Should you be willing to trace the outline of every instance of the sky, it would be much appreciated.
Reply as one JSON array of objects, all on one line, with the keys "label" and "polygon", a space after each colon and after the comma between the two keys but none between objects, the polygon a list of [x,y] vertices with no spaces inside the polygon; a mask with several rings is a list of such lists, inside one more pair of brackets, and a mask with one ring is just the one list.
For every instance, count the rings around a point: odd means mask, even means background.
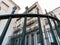
[{"label": "sky", "polygon": [[60,0],[12,0],[21,8],[20,11],[17,13],[23,13],[25,11],[25,7],[28,6],[29,7],[35,3],[36,2],[38,2],[44,13],[46,12],[44,11],[46,8],[47,12],[51,11],[56,8],[60,6]]}]

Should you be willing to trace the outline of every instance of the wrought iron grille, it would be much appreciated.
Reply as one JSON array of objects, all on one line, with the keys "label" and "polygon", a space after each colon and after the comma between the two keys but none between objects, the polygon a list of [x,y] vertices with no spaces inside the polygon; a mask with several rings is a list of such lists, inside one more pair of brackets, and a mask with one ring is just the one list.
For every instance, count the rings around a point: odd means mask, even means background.
[{"label": "wrought iron grille", "polygon": [[[1,14],[0,19],[11,19],[9,18],[13,19],[12,18],[24,17],[25,18],[24,21],[23,31],[22,36],[21,45],[25,45],[24,42],[25,42],[25,38],[26,28],[27,17],[37,17],[38,18],[38,22],[39,26],[38,24],[40,35],[41,40],[40,38],[41,45],[44,45],[43,36],[41,26],[40,18],[42,17],[43,18],[47,18],[50,26],[51,32],[52,33],[55,44],[55,45],[59,45],[58,44],[55,37],[51,24],[49,20],[50,17],[54,22],[55,26],[56,26],[55,20],[58,22],[60,22],[60,20],[57,19],[57,18],[49,16],[48,17],[46,13],[45,15],[39,14],[12,14],[10,15],[2,15]],[[8,22],[4,29],[0,38],[0,45],[2,44],[4,38],[8,28],[11,21],[12,20],[8,20]],[[60,34],[58,31],[57,27],[55,27],[57,31],[59,34],[58,33],[59,37],[60,37],[59,33]]]},{"label": "wrought iron grille", "polygon": [[[8,20],[4,29],[0,37],[0,45],[1,45],[3,41],[5,36],[10,23],[12,18],[15,18],[24,17],[24,22],[22,35],[21,41],[21,45],[25,45],[25,39],[26,31],[26,27],[27,17],[37,17],[38,19],[38,26],[40,37],[40,41],[41,45],[45,45],[44,42],[43,34],[41,25],[40,18],[42,17],[43,18],[47,18],[50,28],[51,33],[54,41],[54,45],[58,45],[58,43],[56,39],[55,35],[53,31],[51,23],[49,19],[52,19],[55,25],[55,28],[57,32],[59,37],[60,37],[60,33],[56,25],[55,21],[60,22],[60,20],[59,20],[55,17],[49,16],[47,12],[45,13],[47,14],[38,14],[40,13],[36,14],[13,14],[13,13],[9,15],[0,15],[0,19],[8,19]],[[14,11],[13,10],[13,12],[14,12]]]}]

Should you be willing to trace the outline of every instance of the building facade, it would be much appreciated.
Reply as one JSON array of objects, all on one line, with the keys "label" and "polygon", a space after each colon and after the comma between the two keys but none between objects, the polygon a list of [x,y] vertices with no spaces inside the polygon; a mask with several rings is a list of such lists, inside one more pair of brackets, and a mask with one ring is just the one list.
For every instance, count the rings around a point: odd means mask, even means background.
[{"label": "building facade", "polygon": [[[56,39],[58,43],[58,45],[60,45],[60,30],[59,32],[60,28],[60,22],[58,21],[51,20],[52,24],[51,22],[53,29],[54,27],[54,32]],[[58,7],[53,10],[49,12],[49,15],[54,17],[58,19],[59,21],[60,19],[60,10],[59,12],[60,8],[60,7]]]},{"label": "building facade", "polygon": [[[41,24],[40,26],[41,26],[42,29],[43,39],[42,41],[44,42],[44,45],[59,45],[60,44],[60,38],[59,38],[59,34],[58,34],[59,32],[57,31],[58,29],[56,27],[58,27],[59,24],[58,24],[58,22],[53,20],[53,19],[49,19],[49,18],[40,18],[40,21],[42,21],[40,22]],[[38,26],[39,24],[38,24],[38,18],[37,17],[29,17],[27,18],[27,23],[26,24],[27,26],[26,26],[25,45],[41,45],[41,42],[40,41],[41,39],[40,39],[41,37],[40,37],[40,32],[39,32],[39,29]],[[23,32],[23,24],[24,24],[24,18],[18,18],[15,23],[16,24],[15,27],[12,28],[14,29],[13,35],[11,36],[11,39],[9,40],[9,43],[8,43],[9,45],[21,45],[22,32]],[[34,3],[31,7],[28,8],[28,14],[43,14],[42,8],[39,6],[38,2]],[[50,12],[45,15],[54,16],[54,13]],[[26,11],[23,14],[26,14]],[[39,11],[37,10],[38,7]],[[57,14],[56,15],[57,16]],[[38,12],[37,11],[38,11]],[[54,12],[54,11],[53,11]],[[39,12],[39,13],[38,13]]]},{"label": "building facade", "polygon": [[[15,10],[14,14],[18,13],[18,12],[20,9],[21,8],[17,5],[11,0],[0,0],[0,15],[12,14],[13,8],[14,7],[16,6],[17,9]],[[13,25],[16,19],[14,19],[16,18],[12,19],[10,25],[6,34],[3,42],[2,45],[6,45],[7,41],[9,40],[9,36],[11,36],[13,32],[13,29],[14,25]],[[0,37],[6,24],[8,20],[9,19],[3,19],[5,20],[0,20]]]},{"label": "building facade", "polygon": [[[28,34],[26,34],[26,38],[25,41],[26,39],[25,45],[33,45],[40,44],[39,41],[39,34],[38,27],[38,23],[37,19],[39,19],[34,17],[33,19],[33,17],[29,17],[28,19],[27,17],[27,25],[26,30]],[[14,28],[15,31],[14,32],[12,38],[11,36],[11,40],[12,44],[11,42],[10,45],[16,45],[14,44],[19,45],[21,44],[21,36],[20,36],[22,33],[23,28],[24,18],[18,18],[15,23],[16,24]],[[37,1],[36,3],[34,3],[30,8],[29,6],[28,13],[29,14],[37,14],[37,7],[39,10],[39,14],[43,14],[43,12],[41,8],[38,3]],[[22,14],[26,14],[26,10],[25,12]],[[35,41],[38,40],[37,42],[39,43],[36,43]],[[40,22],[44,23],[42,21]],[[44,19],[40,19],[42,20]],[[43,27],[43,24],[42,25]],[[42,27],[42,29],[43,29],[43,28]],[[37,36],[38,36],[38,37],[37,38]],[[35,39],[35,37],[36,37],[36,38]],[[15,42],[14,43],[14,41],[15,41]],[[31,43],[31,41],[32,41],[32,42]]]},{"label": "building facade", "polygon": [[[26,29],[27,33],[25,39],[26,37],[25,41],[25,45],[40,45],[40,40],[38,39],[40,39],[38,27],[38,20],[37,22],[38,18],[33,17],[35,18],[31,17],[28,17],[30,18],[27,18],[27,25]],[[12,42],[14,43],[9,43],[12,45],[16,45],[14,44],[19,45],[21,44],[21,36],[20,36],[22,33],[23,28],[24,18],[20,18],[18,19],[17,19],[15,23],[16,23],[16,27],[15,25],[14,30],[15,30],[12,37],[11,38],[11,42]],[[38,3],[37,1],[36,3],[34,3],[30,8],[29,6],[28,13],[29,14],[37,14],[37,7],[39,10],[39,14],[43,14],[43,12],[41,8]],[[44,27],[43,23],[44,25],[43,18],[42,18],[40,19],[42,24],[41,25],[41,26],[44,33],[44,28],[42,27]],[[22,14],[26,14],[26,10],[25,12]],[[44,35],[44,34],[43,33],[43,35]],[[15,41],[16,42],[14,42],[14,41]]]}]

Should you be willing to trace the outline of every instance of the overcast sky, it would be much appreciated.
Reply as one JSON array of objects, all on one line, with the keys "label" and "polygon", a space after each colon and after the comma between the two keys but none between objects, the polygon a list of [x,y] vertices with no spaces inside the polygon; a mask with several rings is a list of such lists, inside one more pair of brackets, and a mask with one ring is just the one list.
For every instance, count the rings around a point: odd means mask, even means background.
[{"label": "overcast sky", "polygon": [[60,6],[60,0],[13,0],[19,7],[20,5],[21,11],[20,9],[19,13],[23,13],[25,9],[26,6],[30,7],[32,5],[36,2],[38,1],[38,2],[44,12],[44,10],[45,8],[48,12]]}]

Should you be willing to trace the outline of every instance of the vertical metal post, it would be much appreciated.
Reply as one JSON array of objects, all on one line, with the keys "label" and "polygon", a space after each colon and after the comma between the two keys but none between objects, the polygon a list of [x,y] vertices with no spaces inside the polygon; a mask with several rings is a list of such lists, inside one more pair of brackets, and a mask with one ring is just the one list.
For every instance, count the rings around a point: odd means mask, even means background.
[{"label": "vertical metal post", "polygon": [[[58,21],[57,20],[58,26],[59,28],[60,26],[60,22]],[[55,14],[54,13],[54,17],[58,19]]]},{"label": "vertical metal post", "polygon": [[[21,45],[25,45],[25,39],[26,31],[26,27],[27,17],[25,15],[24,20],[24,22],[23,29],[21,41]],[[28,7],[26,7],[26,15],[28,12]]]},{"label": "vertical metal post", "polygon": [[[60,39],[60,35],[59,30],[56,23],[54,19],[52,19],[55,26],[55,28]],[[51,15],[52,17],[52,14]],[[55,18],[55,15],[54,16]]]},{"label": "vertical metal post", "polygon": [[17,45],[20,45],[20,36],[19,39],[19,44]]},{"label": "vertical metal post", "polygon": [[[48,17],[47,18],[50,28],[50,31],[52,35],[54,41],[54,45],[58,45],[57,41],[54,34],[52,26]],[[45,9],[46,15],[48,15],[47,11]]]},{"label": "vertical metal post", "polygon": [[[7,31],[12,18],[10,17],[7,22],[4,28],[0,38],[0,45],[1,45],[5,36]],[[17,9],[16,6],[14,7],[13,8],[12,14],[14,14],[15,10]]]},{"label": "vertical metal post", "polygon": [[[41,45],[44,45],[43,34],[41,24],[40,17],[38,15],[38,23],[39,29],[38,27],[40,36],[40,41]],[[37,7],[37,14],[39,14],[39,9]]]},{"label": "vertical metal post", "polygon": [[[60,22],[58,21],[57,21],[59,29],[60,27]],[[54,15],[57,19],[58,19],[56,15]]]}]

